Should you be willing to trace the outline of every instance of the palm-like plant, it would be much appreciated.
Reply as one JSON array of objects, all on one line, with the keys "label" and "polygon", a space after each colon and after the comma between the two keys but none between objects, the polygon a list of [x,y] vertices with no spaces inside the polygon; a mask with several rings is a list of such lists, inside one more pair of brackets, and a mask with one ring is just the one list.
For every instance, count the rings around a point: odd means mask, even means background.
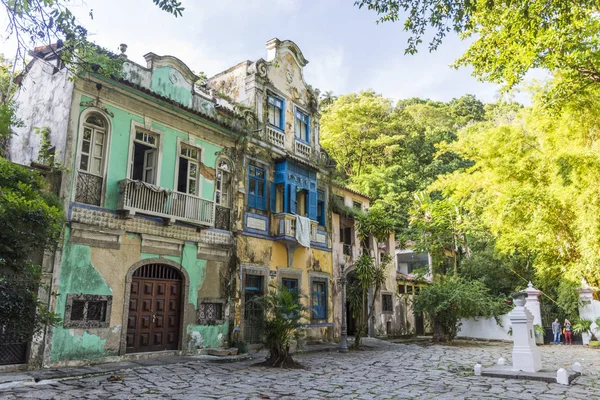
[{"label": "palm-like plant", "polygon": [[291,345],[294,340],[297,342],[300,337],[304,314],[308,308],[301,303],[300,299],[303,297],[295,290],[289,290],[284,286],[279,287],[272,285],[268,294],[255,300],[261,304],[265,313],[265,319],[263,329],[263,342],[269,352],[266,363],[268,365],[276,367],[288,367],[297,365],[292,358],[290,352]]},{"label": "palm-like plant", "polygon": [[[372,316],[374,312],[375,301],[378,297],[381,287],[385,281],[386,277],[386,270],[391,262],[391,258],[387,255],[380,264],[376,264],[373,258],[364,254],[356,261],[356,267],[354,271],[355,281],[349,288],[349,295],[348,297],[354,316],[358,318],[353,347],[357,350],[360,346],[361,342],[361,338],[365,335],[369,320]],[[373,289],[373,295],[370,304],[367,304],[368,294],[369,289]]]},{"label": "palm-like plant", "polygon": [[597,326],[600,326],[600,318],[597,318],[596,321],[589,320],[585,319],[581,319],[576,322],[573,326],[573,330],[576,334],[580,334],[585,333],[590,335],[590,341],[597,341],[594,330],[592,330],[592,324],[595,322]]}]

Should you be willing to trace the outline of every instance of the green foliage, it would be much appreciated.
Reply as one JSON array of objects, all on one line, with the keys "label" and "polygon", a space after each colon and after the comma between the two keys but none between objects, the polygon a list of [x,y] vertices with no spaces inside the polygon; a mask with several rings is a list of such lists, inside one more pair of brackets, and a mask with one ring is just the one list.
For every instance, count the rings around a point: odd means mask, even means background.
[{"label": "green foliage", "polygon": [[415,313],[426,313],[434,319],[434,339],[452,341],[456,336],[460,327],[459,322],[461,318],[482,317],[496,317],[508,312],[510,308],[502,297],[496,297],[491,295],[488,288],[480,281],[468,281],[458,277],[450,276],[440,278],[430,285],[423,287],[419,295],[415,297],[413,307]]},{"label": "green foliage", "polygon": [[395,230],[403,233],[405,238],[411,238],[408,229],[408,212],[414,193],[424,190],[437,176],[467,165],[458,157],[449,153],[438,154],[438,145],[456,139],[456,131],[461,125],[480,118],[479,114],[468,117],[467,110],[478,110],[484,106],[471,96],[443,103],[420,99],[401,100],[394,108],[391,101],[371,91],[355,94],[341,96],[325,109],[321,121],[322,145],[335,160],[341,175],[346,177],[343,183],[360,191],[375,199],[373,206],[381,207],[394,222]]},{"label": "green foliage", "polygon": [[0,276],[0,326],[7,327],[6,335],[17,342],[22,341],[28,341],[32,334],[38,334],[45,326],[59,323],[60,319],[53,313],[48,311],[46,305],[37,299],[37,291],[40,280],[40,267],[32,264],[26,263],[18,273],[1,268],[2,272]]},{"label": "green foliage", "polygon": [[394,224],[392,219],[388,216],[383,208],[374,206],[366,213],[357,216],[357,229],[359,237],[364,239],[372,236],[381,242],[386,242],[394,231]]},{"label": "green foliage", "polygon": [[[7,15],[7,23],[4,30],[8,37],[13,37],[18,46],[17,59],[24,63],[28,49],[40,44],[47,45],[51,43],[58,43],[50,48],[59,54],[63,63],[76,70],[99,72],[109,76],[120,76],[123,59],[106,51],[101,50],[88,40],[88,31],[75,17],[69,7],[71,3],[67,0],[0,0],[0,4]],[[162,10],[176,17],[181,16],[184,9],[178,0],[151,0],[154,4]],[[89,10],[89,17],[93,19],[93,10]]]},{"label": "green foliage", "polygon": [[[385,281],[387,276],[387,270],[391,263],[391,258],[388,256],[378,264],[377,264],[373,258],[366,254],[362,254],[355,263],[355,269],[351,272],[354,278],[348,288],[348,300],[354,315],[357,319],[357,326],[354,339],[353,348],[358,349],[361,344],[361,338],[365,335],[369,320],[373,314],[375,300],[378,298],[381,287]],[[370,304],[367,302],[369,289],[373,289],[372,294],[372,300]]]},{"label": "green foliage", "polygon": [[[573,326],[573,332],[577,334],[586,334],[590,335],[590,341],[596,341],[598,340],[595,335],[596,331],[600,325],[600,317],[595,320],[595,321],[583,319],[579,319]],[[596,330],[591,327],[595,323],[596,325]]]},{"label": "green foliage", "polygon": [[24,167],[16,165],[3,158],[0,158],[0,265],[16,270],[22,268],[23,264],[31,255],[43,250],[52,248],[57,244],[63,223],[63,217],[62,210],[56,206],[57,202],[52,196],[43,193],[44,183],[38,173],[31,171]]},{"label": "green foliage", "polygon": [[426,32],[434,31],[428,46],[430,51],[437,49],[447,34],[452,31],[460,35],[463,39],[474,38],[469,48],[457,62],[457,66],[472,65],[475,75],[486,81],[505,84],[505,88],[510,88],[521,81],[527,72],[534,68],[543,68],[552,72],[558,70],[562,78],[553,94],[563,99],[592,83],[600,83],[600,73],[597,68],[600,58],[598,50],[600,21],[597,17],[598,4],[597,0],[577,0],[567,3],[561,0],[505,0],[501,1],[439,0],[357,0],[355,5],[373,10],[381,16],[378,22],[404,20],[404,29],[410,33],[406,53],[415,54]]},{"label": "green foliage", "polygon": [[600,109],[596,100],[599,89],[589,87],[584,96],[580,95],[565,103],[561,112],[549,113],[542,102],[544,92],[540,92],[533,107],[521,110],[512,118],[481,122],[467,127],[458,134],[458,140],[443,146],[443,150],[449,151],[473,162],[473,166],[442,177],[430,189],[440,191],[450,200],[463,206],[496,240],[496,249],[503,254],[523,254],[533,261],[537,279],[544,283],[543,291],[558,290],[559,301],[569,314],[576,311],[574,284],[584,278],[594,286],[600,286],[600,228],[597,217],[600,213],[600,190],[595,177],[600,174],[600,134],[600,126],[596,117]]},{"label": "green foliage", "polygon": [[10,333],[17,338],[26,338],[39,331],[47,324],[55,323],[57,319],[55,315],[47,310],[37,298],[40,276],[40,267],[32,264],[30,259],[46,250],[52,250],[58,242],[63,224],[62,206],[57,198],[44,192],[45,188],[44,182],[39,174],[24,167],[12,163],[0,156],[0,326],[9,326]]},{"label": "green foliage", "polygon": [[262,306],[265,313],[265,320],[263,329],[264,339],[264,343],[269,351],[267,362],[270,366],[279,367],[284,367],[293,365],[293,360],[290,353],[290,347],[293,341],[299,342],[304,316],[308,309],[300,300],[302,296],[296,291],[290,291],[284,286],[277,287],[272,285],[267,295],[255,299]]}]

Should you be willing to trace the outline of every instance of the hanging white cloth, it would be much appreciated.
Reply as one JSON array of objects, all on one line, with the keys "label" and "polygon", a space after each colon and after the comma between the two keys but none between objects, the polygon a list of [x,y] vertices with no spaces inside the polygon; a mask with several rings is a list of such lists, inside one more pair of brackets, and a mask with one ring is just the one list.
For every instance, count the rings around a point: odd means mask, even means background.
[{"label": "hanging white cloth", "polygon": [[310,246],[310,220],[309,218],[296,215],[296,228],[295,237],[299,244],[304,247],[309,248]]}]

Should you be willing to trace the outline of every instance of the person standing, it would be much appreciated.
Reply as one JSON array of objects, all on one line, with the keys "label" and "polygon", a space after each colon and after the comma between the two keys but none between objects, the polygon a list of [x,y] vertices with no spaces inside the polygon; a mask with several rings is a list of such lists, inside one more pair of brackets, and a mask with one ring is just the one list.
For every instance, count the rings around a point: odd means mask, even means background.
[{"label": "person standing", "polygon": [[566,318],[564,323],[565,337],[565,344],[570,345],[572,345],[572,329],[570,321],[567,319]]},{"label": "person standing", "polygon": [[555,319],[555,320],[552,324],[553,339],[553,343],[556,344],[560,344],[560,335],[561,333],[559,320],[557,319]]}]

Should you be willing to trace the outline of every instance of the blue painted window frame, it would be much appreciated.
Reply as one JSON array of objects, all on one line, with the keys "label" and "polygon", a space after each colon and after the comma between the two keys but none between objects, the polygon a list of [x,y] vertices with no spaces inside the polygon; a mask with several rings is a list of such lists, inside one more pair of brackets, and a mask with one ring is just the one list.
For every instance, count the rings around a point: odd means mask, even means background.
[{"label": "blue painted window frame", "polygon": [[282,285],[286,287],[289,291],[294,291],[298,292],[299,286],[299,280],[296,278],[282,278]]},{"label": "blue painted window frame", "polygon": [[[310,116],[305,112],[298,107],[294,106],[294,131],[295,139],[305,143],[310,143]],[[303,135],[301,131],[299,137],[297,132],[296,121],[299,119],[306,124],[306,129]]]},{"label": "blue painted window frame", "polygon": [[325,226],[325,192],[322,190],[317,190],[317,209],[316,220],[318,221],[318,225],[323,226]]},{"label": "blue painted window frame", "polygon": [[312,308],[313,312],[312,319],[315,320],[322,320],[327,319],[327,282],[322,280],[313,280],[312,283]]},{"label": "blue painted window frame", "polygon": [[[266,173],[265,169],[252,164],[248,165],[248,188],[247,201],[248,207],[266,211]],[[261,187],[262,182],[262,191],[259,190]],[[251,192],[253,188],[254,193]]]},{"label": "blue painted window frame", "polygon": [[[279,96],[269,93],[267,97],[267,120],[269,117],[268,112],[271,105],[278,109],[279,109],[279,115],[280,125],[278,126],[273,124],[269,121],[267,121],[269,125],[278,129],[282,131],[284,130],[285,122],[285,100]],[[277,103],[281,103],[278,105]]]},{"label": "blue painted window frame", "polygon": [[[246,275],[245,276],[245,281],[244,289],[245,291],[262,292],[263,277],[260,275],[248,274]],[[254,285],[251,284],[250,280],[256,280],[256,284]]]}]

